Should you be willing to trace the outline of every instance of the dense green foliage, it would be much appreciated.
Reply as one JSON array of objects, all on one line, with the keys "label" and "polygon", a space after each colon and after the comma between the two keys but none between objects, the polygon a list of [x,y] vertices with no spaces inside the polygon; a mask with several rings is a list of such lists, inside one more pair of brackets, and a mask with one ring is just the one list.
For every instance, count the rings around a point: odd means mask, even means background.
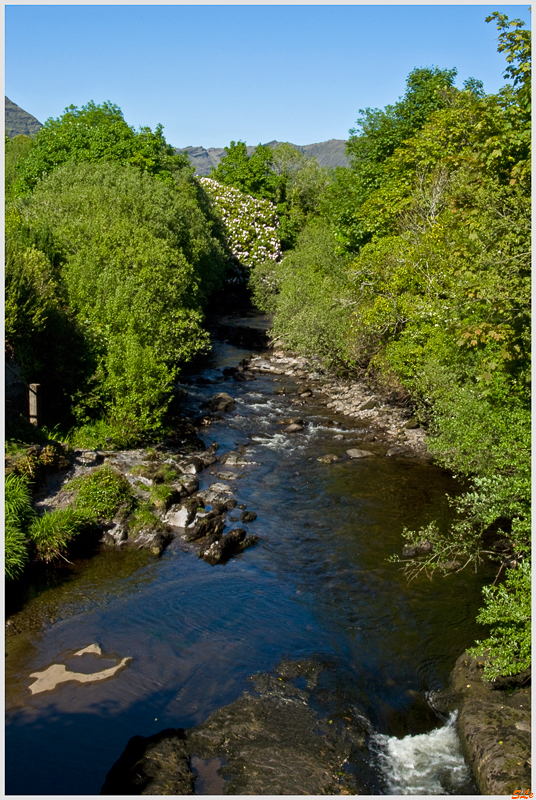
[{"label": "dense green foliage", "polygon": [[470,489],[452,501],[454,520],[447,533],[432,521],[424,530],[403,533],[411,543],[430,541],[433,550],[404,564],[410,575],[463,568],[491,556],[507,568],[506,584],[488,590],[481,620],[492,626],[491,636],[478,645],[493,656],[485,671],[488,677],[522,670],[530,660],[527,642],[530,545],[530,114],[530,35],[519,21],[494,13],[499,32],[499,51],[507,53],[509,83],[496,95],[485,95],[480,81],[469,79],[461,90],[454,87],[455,70],[417,69],[408,76],[406,95],[392,107],[364,110],[349,140],[350,169],[338,169],[335,181],[325,189],[320,206],[323,222],[309,219],[292,253],[286,255],[281,264],[263,265],[253,275],[257,301],[267,310],[275,310],[274,333],[300,353],[319,355],[330,367],[366,376],[379,387],[410,398],[416,413],[429,430],[428,445],[440,463],[470,483]]},{"label": "dense green foliage", "polygon": [[86,339],[96,366],[91,393],[81,393],[76,409],[80,423],[88,420],[92,406],[100,416],[104,414],[118,424],[148,429],[157,424],[165,408],[165,398],[176,375],[179,362],[186,361],[206,346],[208,337],[202,328],[201,305],[218,281],[218,271],[224,268],[223,249],[211,235],[210,226],[197,201],[195,188],[188,179],[168,186],[136,168],[103,163],[98,165],[65,164],[38,185],[21,212],[27,224],[37,230],[50,226],[53,231],[55,249],[62,263],[61,273],[71,308],[86,331]]}]

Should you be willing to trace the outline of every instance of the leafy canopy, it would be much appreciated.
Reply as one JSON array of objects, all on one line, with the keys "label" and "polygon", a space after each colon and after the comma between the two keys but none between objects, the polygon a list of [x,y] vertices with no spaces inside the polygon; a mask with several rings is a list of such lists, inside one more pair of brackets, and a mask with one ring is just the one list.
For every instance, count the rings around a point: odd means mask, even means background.
[{"label": "leafy canopy", "polygon": [[187,155],[175,153],[174,149],[166,143],[161,125],[157,126],[153,133],[149,127],[142,127],[137,132],[127,124],[119,107],[109,102],[98,105],[91,101],[80,109],[73,105],[69,106],[61,117],[47,120],[38,133],[26,157],[19,160],[15,168],[18,176],[15,186],[19,193],[32,190],[39,179],[67,161],[96,163],[104,161],[136,166],[163,180],[170,181],[173,175],[183,169],[190,169]]}]

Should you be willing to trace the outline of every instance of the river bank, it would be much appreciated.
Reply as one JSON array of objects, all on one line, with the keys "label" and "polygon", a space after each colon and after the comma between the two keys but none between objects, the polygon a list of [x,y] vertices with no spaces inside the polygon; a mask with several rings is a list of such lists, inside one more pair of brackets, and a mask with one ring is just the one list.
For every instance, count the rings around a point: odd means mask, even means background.
[{"label": "river bank", "polygon": [[[71,735],[74,713],[96,752],[98,741],[109,744],[90,760],[97,777],[86,776],[74,751],[75,774],[50,768],[51,753],[47,752],[52,785],[75,794],[97,791],[134,732],[151,741],[143,746],[164,743],[166,727],[190,732],[186,779],[198,794],[215,789],[248,793],[270,786],[278,794],[289,774],[311,793],[391,793],[394,764],[397,770],[396,793],[416,793],[407,766],[407,748],[424,751],[427,793],[475,793],[448,716],[432,709],[429,693],[445,687],[456,656],[474,640],[474,612],[480,588],[471,576],[454,576],[436,587],[432,604],[428,584],[413,583],[411,589],[385,556],[401,550],[400,526],[420,522],[431,513],[441,513],[444,491],[452,487],[449,477],[429,463],[420,430],[412,427],[407,409],[392,409],[365,389],[319,376],[303,361],[278,350],[251,355],[242,347],[218,345],[214,364],[181,384],[194,432],[189,442],[165,442],[151,451],[77,453],[74,470],[95,470],[105,463],[122,472],[142,495],[164,463],[177,469],[182,487],[193,491],[161,511],[161,521],[175,534],[157,554],[116,527],[107,527],[90,571],[82,570],[60,598],[53,585],[29,614],[24,608],[12,616],[7,651],[11,747],[33,735],[30,720],[47,721],[67,752],[78,743]],[[236,525],[257,543],[223,563],[199,557],[200,540],[187,540],[196,527],[212,520],[217,543]],[[289,763],[276,754],[276,743],[288,726],[294,708],[300,736],[288,743]],[[47,670],[64,666],[62,683],[28,694]],[[68,500],[59,489],[38,501],[50,508]],[[86,673],[114,672],[82,683],[79,678],[84,661]],[[244,742],[249,742],[245,763],[239,762]],[[169,514],[186,525],[170,525]],[[348,451],[366,451],[371,455],[351,456]],[[321,767],[311,772],[311,757]],[[258,517],[241,521],[247,511]],[[22,776],[14,783],[27,789]],[[271,759],[282,771],[270,770]]]}]

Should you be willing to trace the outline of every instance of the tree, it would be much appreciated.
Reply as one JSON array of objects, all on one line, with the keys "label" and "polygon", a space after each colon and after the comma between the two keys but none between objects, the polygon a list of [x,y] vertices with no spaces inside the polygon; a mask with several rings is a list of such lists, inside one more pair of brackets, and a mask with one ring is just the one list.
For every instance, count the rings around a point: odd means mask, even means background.
[{"label": "tree", "polygon": [[132,166],[109,163],[67,163],[59,167],[37,185],[31,197],[21,206],[26,225],[36,230],[49,225],[53,232],[54,245],[60,261],[60,276],[79,325],[84,329],[87,348],[91,351],[96,367],[92,380],[80,387],[77,416],[81,423],[99,414],[131,431],[154,429],[162,418],[179,365],[207,347],[208,336],[202,327],[202,307],[210,291],[218,286],[228,265],[220,242],[211,234],[212,222],[202,213],[197,200],[198,186],[186,178],[167,184]]},{"label": "tree", "polygon": [[356,127],[350,130],[350,136],[347,145],[347,152],[352,162],[349,170],[336,170],[335,180],[326,193],[323,204],[323,213],[336,227],[337,237],[347,250],[356,251],[372,237],[372,232],[364,220],[357,218],[356,213],[372,192],[383,184],[385,165],[396,149],[419,130],[433,113],[450,102],[450,90],[453,85],[457,69],[415,68],[407,78],[405,95],[396,104],[386,106],[384,110],[367,108],[359,110],[362,116],[357,120]]},{"label": "tree", "polygon": [[252,153],[248,154],[246,143],[242,141],[231,141],[230,145],[225,148],[225,154],[216,168],[211,170],[211,178],[224,185],[233,186],[243,192],[258,199],[275,200],[278,182],[277,177],[272,169],[273,155],[269,147],[259,144]]},{"label": "tree", "polygon": [[144,127],[137,132],[127,124],[119,107],[109,102],[98,105],[91,101],[80,109],[73,105],[66,108],[63,116],[57,119],[48,119],[35,137],[34,144],[26,157],[19,160],[16,165],[17,179],[14,187],[18,193],[27,192],[33,189],[38,180],[67,161],[96,163],[105,161],[136,166],[163,180],[172,180],[174,174],[183,169],[190,169],[187,155],[176,154],[173,148],[166,143],[161,124],[152,132],[150,128]]}]

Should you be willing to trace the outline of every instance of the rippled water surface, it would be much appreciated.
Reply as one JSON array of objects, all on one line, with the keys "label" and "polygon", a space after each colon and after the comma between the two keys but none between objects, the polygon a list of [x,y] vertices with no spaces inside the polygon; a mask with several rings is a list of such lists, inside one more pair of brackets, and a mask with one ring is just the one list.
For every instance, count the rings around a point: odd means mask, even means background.
[{"label": "rippled water surface", "polygon": [[[219,342],[204,375],[219,382],[215,385],[184,384],[193,413],[214,392],[225,391],[237,398],[237,408],[202,431],[207,445],[216,440],[222,453],[247,444],[246,457],[258,463],[240,469],[232,487],[239,502],[258,513],[257,520],[246,527],[261,538],[260,544],[223,565],[212,566],[201,560],[177,538],[158,560],[145,553],[103,551],[34,594],[14,617],[20,633],[7,641],[6,652],[6,789],[8,794],[98,794],[107,772],[133,734],[148,736],[167,727],[189,727],[203,722],[210,713],[240,696],[251,673],[271,670],[282,659],[312,656],[336,665],[335,689],[341,706],[357,708],[369,721],[377,742],[371,756],[377,773],[373,793],[418,793],[403,774],[411,755],[425,774],[429,767],[421,751],[436,751],[447,772],[463,767],[452,726],[423,741],[422,736],[443,725],[427,703],[427,694],[444,686],[457,656],[482,633],[474,621],[485,574],[462,573],[430,582],[422,576],[408,585],[398,567],[386,559],[402,549],[401,529],[448,516],[445,492],[457,490],[453,481],[444,471],[415,459],[371,458],[323,465],[316,457],[360,445],[358,424],[317,405],[297,406],[274,390],[294,387],[290,377],[262,375],[247,383],[221,379],[221,368],[237,364],[248,352]],[[47,693],[31,694],[32,674],[57,663],[82,672],[82,660],[77,651],[98,643],[102,670],[126,658],[133,659],[113,677],[98,683],[61,683]],[[303,434],[283,435],[280,420],[297,414],[309,422]],[[468,786],[467,775],[451,785],[439,782],[439,793],[459,793]],[[202,489],[218,479],[207,470],[201,476]]]}]

